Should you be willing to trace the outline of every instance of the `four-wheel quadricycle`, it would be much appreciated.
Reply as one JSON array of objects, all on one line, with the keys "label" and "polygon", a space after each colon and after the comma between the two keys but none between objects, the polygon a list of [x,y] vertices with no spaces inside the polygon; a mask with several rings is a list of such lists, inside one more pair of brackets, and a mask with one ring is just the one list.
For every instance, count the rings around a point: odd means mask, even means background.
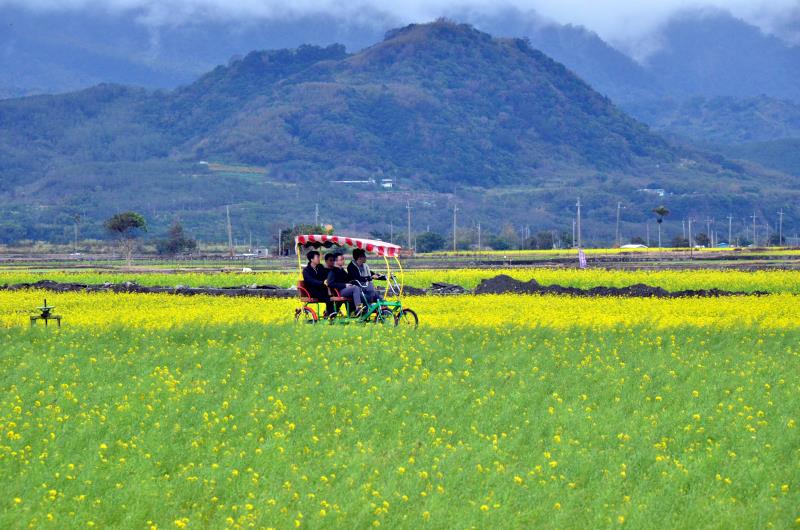
[{"label": "four-wheel quadricycle", "polygon": [[[374,295],[378,291],[362,278],[349,278],[349,285],[360,287],[356,291],[361,300],[346,296],[337,288],[326,285],[328,297],[312,296],[312,289],[301,279],[297,286],[301,304],[295,312],[295,321],[313,324],[324,322],[335,324],[347,324],[354,323],[417,327],[419,319],[413,310],[403,307],[402,299],[404,274],[399,258],[401,247],[393,244],[375,240],[332,235],[321,235],[311,234],[297,236],[294,242],[299,264],[302,272],[302,258],[308,251],[324,249],[333,252],[349,249],[360,249],[369,254],[383,258],[386,268],[385,274],[372,276],[372,279],[386,281],[382,294]],[[399,274],[393,273],[389,258],[395,262]]]}]

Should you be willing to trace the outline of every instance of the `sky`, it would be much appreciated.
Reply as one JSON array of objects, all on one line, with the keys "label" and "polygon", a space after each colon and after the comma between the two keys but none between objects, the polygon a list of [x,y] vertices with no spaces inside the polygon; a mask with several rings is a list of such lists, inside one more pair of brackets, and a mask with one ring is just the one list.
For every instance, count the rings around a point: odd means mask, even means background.
[{"label": "sky", "polygon": [[509,9],[536,13],[545,19],[564,24],[580,25],[596,32],[606,41],[627,47],[652,38],[671,16],[686,11],[696,12],[726,10],[770,33],[800,44],[800,0],[505,0],[501,1],[473,0],[167,0],[0,0],[0,7],[6,5],[50,12],[66,10],[72,11],[95,10],[111,13],[135,11],[140,24],[160,27],[190,23],[197,19],[264,20],[279,20],[294,19],[309,15],[329,15],[361,25],[372,23],[381,27],[429,21],[441,16],[470,13],[477,17],[488,16]]}]

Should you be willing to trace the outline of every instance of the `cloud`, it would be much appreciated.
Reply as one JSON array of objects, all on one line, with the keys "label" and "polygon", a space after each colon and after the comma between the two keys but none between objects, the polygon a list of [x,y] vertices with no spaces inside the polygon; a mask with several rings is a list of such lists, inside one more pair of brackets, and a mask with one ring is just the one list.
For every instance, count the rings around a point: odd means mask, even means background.
[{"label": "cloud", "polygon": [[458,13],[472,13],[478,16],[488,16],[511,9],[526,13],[534,12],[543,17],[559,23],[580,25],[596,32],[604,39],[628,48],[652,44],[660,26],[676,13],[688,10],[721,9],[760,27],[763,31],[775,33],[781,36],[799,38],[800,0],[574,0],[504,0],[500,2],[489,0],[408,0],[401,2],[389,0],[294,0],[290,2],[282,0],[130,0],[0,0],[0,7],[7,5],[46,12],[61,11],[100,10],[107,13],[136,12],[140,23],[158,27],[186,24],[198,20],[243,20],[291,20],[314,15],[329,15],[346,22],[381,25],[428,21],[443,15]]}]

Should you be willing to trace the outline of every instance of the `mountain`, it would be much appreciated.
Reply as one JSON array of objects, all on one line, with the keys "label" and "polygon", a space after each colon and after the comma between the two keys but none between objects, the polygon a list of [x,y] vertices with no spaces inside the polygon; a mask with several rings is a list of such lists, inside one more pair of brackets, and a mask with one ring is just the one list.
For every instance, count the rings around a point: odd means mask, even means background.
[{"label": "mountain", "polygon": [[778,171],[800,176],[800,104],[765,96],[747,98],[722,97],[710,98],[697,97],[682,101],[666,99],[628,104],[625,108],[639,119],[650,124],[654,130],[668,136],[699,145],[733,159],[747,160]]},{"label": "mountain", "polygon": [[666,90],[669,95],[675,98],[697,96],[713,97],[718,96],[749,97],[764,95],[800,102],[800,47],[763,33],[756,27],[721,11],[688,11],[679,16],[671,19],[661,32],[663,41],[660,49],[648,58],[645,67]]},{"label": "mountain", "polygon": [[[372,44],[397,23],[378,13],[371,13],[368,23],[322,15],[299,17],[282,21],[221,19],[204,16],[167,23],[147,20],[137,10],[120,11],[91,9],[50,11],[29,9],[0,4],[0,20],[4,20],[4,31],[0,32],[0,54],[4,68],[0,70],[0,86],[6,89],[2,97],[76,90],[105,82],[155,88],[173,88],[190,83],[216,65],[241,56],[245,50],[291,48],[304,44],[324,46],[341,42],[349,51],[358,51]],[[447,15],[497,36],[528,38],[532,46],[560,62],[617,104],[668,97],[673,98],[731,96],[740,97],[767,96],[798,101],[800,81],[800,25],[797,18],[787,17],[779,33],[789,40],[782,40],[720,10],[685,10],[670,18],[653,37],[660,45],[642,64],[608,43],[587,28],[550,22],[534,12],[508,8],[494,10],[490,16],[473,10],[455,10]]]},{"label": "mountain", "polygon": [[635,61],[601,39],[597,34],[579,26],[549,24],[534,28],[522,34],[528,36],[532,46],[566,65],[584,79],[596,89],[616,102],[621,104],[668,93],[652,74]]},{"label": "mountain", "polygon": [[3,29],[0,33],[0,58],[4,67],[0,70],[0,87],[9,87],[5,97],[37,93],[58,93],[77,90],[104,83],[111,83],[170,89],[190,83],[219,64],[238,57],[247,50],[297,47],[302,44],[326,45],[340,41],[352,49],[360,49],[378,40],[388,26],[345,21],[323,16],[305,16],[286,21],[240,21],[210,18],[184,20],[180,23],[160,24],[143,20],[142,14],[134,9],[122,12],[98,9],[52,11],[19,7],[0,3],[0,18]]},{"label": "mountain", "polygon": [[[519,39],[495,38],[466,25],[443,21],[391,30],[383,41],[352,55],[339,45],[256,52],[214,69],[193,83],[169,92],[106,84],[70,94],[0,100],[0,228],[5,240],[25,238],[64,239],[75,212],[87,219],[86,234],[100,235],[100,220],[119,210],[140,209],[160,228],[177,215],[202,238],[223,239],[222,211],[231,203],[237,225],[263,234],[265,227],[305,219],[312,204],[322,203],[323,219],[355,229],[388,228],[403,219],[405,200],[414,200],[417,220],[444,231],[454,200],[477,222],[535,223],[543,227],[565,227],[577,194],[600,215],[619,199],[646,204],[626,222],[648,219],[654,199],[638,189],[668,188],[674,213],[751,207],[756,200],[769,209],[779,200],[797,195],[796,180],[668,142],[620,110],[565,67]],[[392,190],[384,190],[368,181],[391,178]],[[608,225],[598,221],[593,237],[602,238]],[[332,184],[334,180],[363,181],[358,185]]]},{"label": "mountain", "polygon": [[770,168],[781,172],[800,177],[800,138],[789,138],[769,141],[716,146],[715,150],[727,157],[734,159],[748,160],[759,164],[766,168]]},{"label": "mountain", "polygon": [[[547,174],[578,167],[631,170],[655,161],[673,161],[679,154],[637,122],[629,118],[559,64],[519,40],[494,39],[467,26],[443,23],[411,26],[390,33],[385,41],[339,61],[323,61],[299,74],[288,76],[210,132],[193,136],[183,148],[192,150],[197,157],[223,157],[234,152],[238,160],[275,167],[288,158],[307,160],[308,170],[294,170],[309,176],[332,173],[345,177],[368,173],[409,176],[421,186],[450,191],[458,174],[458,184],[487,186],[523,182],[536,173]],[[238,83],[237,65],[227,73]]]},{"label": "mountain", "polygon": [[607,96],[617,104],[632,100],[650,99],[663,94],[659,86],[643,66],[624,53],[610,45],[594,32],[583,27],[570,24],[562,25],[542,17],[533,11],[523,11],[513,8],[497,9],[492,15],[482,15],[471,12],[458,12],[451,16],[457,20],[464,20],[491,34],[512,38],[525,37],[533,48],[537,49],[564,65],[592,86],[597,91]]},{"label": "mountain", "polygon": [[[559,64],[520,40],[496,39],[462,24],[439,23],[411,26],[391,32],[384,41],[351,56],[340,46],[303,46],[295,50],[255,52],[207,74],[194,83],[167,94],[107,85],[67,95],[4,101],[0,108],[0,116],[13,141],[36,146],[39,163],[52,156],[87,161],[115,161],[165,157],[187,160],[211,158],[267,166],[277,174],[287,173],[286,162],[303,161],[304,169],[293,168],[294,178],[327,178],[332,174],[348,177],[370,173],[400,175],[430,189],[452,189],[455,174],[460,185],[493,185],[523,182],[534,173],[551,174],[574,168],[635,171],[645,166],[675,161],[681,153],[626,115]],[[4,145],[8,157],[19,157],[11,144]]]},{"label": "mountain", "polygon": [[697,97],[684,100],[664,99],[628,104],[625,108],[639,119],[651,125],[655,130],[684,138],[700,144],[711,145],[728,145],[771,141],[792,138],[800,138],[800,103],[763,96],[743,98],[728,97],[711,98]]}]

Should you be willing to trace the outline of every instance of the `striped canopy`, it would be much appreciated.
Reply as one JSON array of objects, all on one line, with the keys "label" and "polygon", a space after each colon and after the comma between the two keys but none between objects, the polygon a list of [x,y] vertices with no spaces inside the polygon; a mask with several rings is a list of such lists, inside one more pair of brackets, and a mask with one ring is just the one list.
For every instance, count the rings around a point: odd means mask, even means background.
[{"label": "striped canopy", "polygon": [[311,234],[307,235],[300,235],[295,238],[295,244],[298,249],[303,246],[309,245],[317,247],[320,246],[344,246],[363,249],[367,252],[376,254],[380,256],[395,257],[399,256],[401,248],[400,246],[382,241],[360,238],[332,235],[324,235]]}]

